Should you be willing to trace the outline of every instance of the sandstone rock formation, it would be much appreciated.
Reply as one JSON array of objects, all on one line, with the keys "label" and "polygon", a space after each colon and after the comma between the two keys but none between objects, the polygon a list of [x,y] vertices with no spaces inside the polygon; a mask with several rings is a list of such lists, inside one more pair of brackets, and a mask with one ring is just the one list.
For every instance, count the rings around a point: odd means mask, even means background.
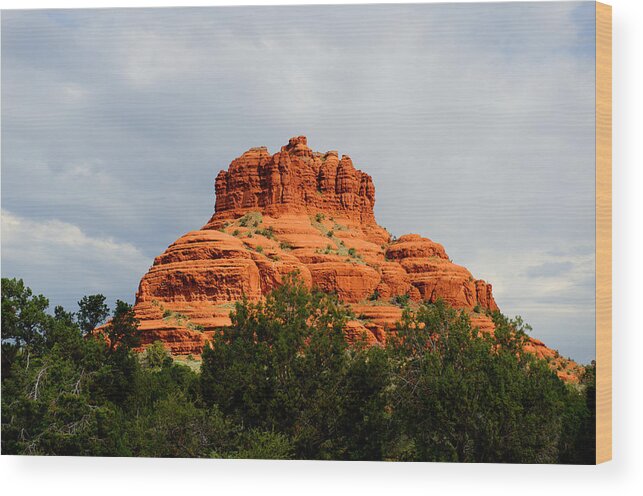
[{"label": "sandstone rock formation", "polygon": [[[280,284],[287,274],[296,270],[308,286],[336,292],[340,299],[351,305],[357,317],[346,329],[349,336],[365,335],[371,343],[383,342],[401,316],[401,308],[393,303],[396,298],[418,302],[442,299],[452,306],[470,311],[473,324],[485,332],[493,332],[493,322],[482,310],[498,310],[490,284],[476,279],[467,269],[451,262],[443,246],[416,234],[408,234],[396,239],[376,223],[374,215],[375,191],[371,176],[354,168],[350,157],[333,152],[317,153],[309,149],[305,136],[293,138],[277,153],[270,155],[266,148],[252,148],[231,163],[229,170],[218,173],[215,183],[216,198],[215,213],[202,229],[185,234],[154,260],[154,264],[141,281],[136,297],[135,311],[140,321],[144,345],[160,339],[175,354],[200,354],[204,344],[219,327],[230,325],[229,314],[235,302],[243,297],[256,301]],[[536,340],[532,340],[530,351],[544,357],[553,352]]]},{"label": "sandstone rock formation", "polygon": [[251,149],[232,162],[228,170],[218,173],[215,183],[216,201],[214,218],[235,218],[239,213],[254,210],[275,216],[288,212],[312,213],[322,212],[363,222],[374,223],[373,207],[375,200],[375,190],[370,176],[354,168],[350,157],[343,155],[340,160],[337,151],[330,151],[323,154],[312,151],[307,145],[306,136],[294,137],[277,153],[271,156],[265,147]]}]

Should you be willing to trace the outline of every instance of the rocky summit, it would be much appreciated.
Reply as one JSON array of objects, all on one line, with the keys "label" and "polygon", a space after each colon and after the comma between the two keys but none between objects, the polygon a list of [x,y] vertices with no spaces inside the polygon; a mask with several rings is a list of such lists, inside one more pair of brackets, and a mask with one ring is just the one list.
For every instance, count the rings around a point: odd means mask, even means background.
[{"label": "rocky summit", "polygon": [[[484,332],[492,332],[495,326],[487,311],[498,310],[490,284],[473,276],[466,268],[452,262],[441,244],[416,234],[408,234],[395,239],[374,218],[375,189],[371,176],[355,168],[350,157],[334,151],[314,152],[308,146],[306,136],[291,138],[279,152],[271,155],[265,147],[252,148],[233,160],[228,169],[218,173],[215,182],[216,201],[214,214],[202,228],[183,235],[154,260],[153,265],[141,280],[136,297],[135,311],[140,323],[144,346],[160,339],[174,354],[200,354],[203,346],[220,327],[231,325],[230,314],[235,302],[244,297],[256,301],[279,285],[287,275],[296,271],[308,286],[335,293],[353,309],[356,318],[348,323],[346,331],[350,337],[363,336],[372,344],[383,343],[402,315],[402,304],[441,299],[452,306],[469,312],[472,324]],[[530,338],[528,351],[548,360],[561,378],[573,381],[578,377],[579,366],[561,357],[538,340]]]}]

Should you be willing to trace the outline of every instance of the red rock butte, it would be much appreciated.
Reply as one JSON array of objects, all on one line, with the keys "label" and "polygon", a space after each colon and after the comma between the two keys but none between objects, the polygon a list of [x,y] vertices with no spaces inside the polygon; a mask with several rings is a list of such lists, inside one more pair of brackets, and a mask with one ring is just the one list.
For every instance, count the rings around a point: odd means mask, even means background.
[{"label": "red rock butte", "polygon": [[[200,355],[203,346],[220,327],[231,325],[230,314],[235,302],[244,297],[255,302],[282,283],[285,276],[296,271],[307,286],[335,293],[353,309],[357,318],[348,323],[347,333],[351,336],[362,335],[374,344],[383,342],[401,317],[402,309],[393,303],[396,297],[407,298],[412,302],[443,300],[451,306],[468,311],[473,325],[485,332],[493,331],[494,324],[484,310],[498,310],[490,284],[474,277],[467,269],[452,262],[441,244],[415,234],[407,234],[395,240],[374,218],[375,189],[371,176],[355,168],[350,157],[331,151],[325,153],[313,152],[308,146],[306,136],[291,138],[279,152],[271,155],[265,147],[251,148],[218,174],[215,181],[215,212],[205,226],[182,236],[155,259],[153,265],[141,280],[136,297],[135,311],[140,323],[144,346],[160,339],[172,353]],[[528,350],[549,360],[562,378],[572,380],[577,377],[577,364],[567,361],[535,339],[530,339]]]}]

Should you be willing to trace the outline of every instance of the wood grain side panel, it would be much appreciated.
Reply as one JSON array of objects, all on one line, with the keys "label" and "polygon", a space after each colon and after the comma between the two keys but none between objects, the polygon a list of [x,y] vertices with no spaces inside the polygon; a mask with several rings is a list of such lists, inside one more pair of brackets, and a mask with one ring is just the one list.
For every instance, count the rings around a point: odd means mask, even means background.
[{"label": "wood grain side panel", "polygon": [[612,6],[596,3],[596,356],[597,370],[596,413],[596,462],[601,463],[612,459],[612,264],[611,224],[612,208],[612,59]]}]

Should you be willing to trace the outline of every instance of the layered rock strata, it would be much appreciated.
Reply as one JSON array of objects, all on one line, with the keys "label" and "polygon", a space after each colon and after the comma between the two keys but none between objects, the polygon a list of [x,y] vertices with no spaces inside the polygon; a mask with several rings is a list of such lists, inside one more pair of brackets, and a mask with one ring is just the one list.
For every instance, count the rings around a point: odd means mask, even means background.
[{"label": "layered rock strata", "polygon": [[[452,262],[441,244],[415,234],[408,234],[395,239],[374,220],[375,189],[370,176],[354,167],[350,158],[333,151],[324,153],[312,152],[304,136],[292,138],[278,153],[271,155],[265,147],[248,150],[217,175],[215,213],[201,229],[183,235],[156,258],[148,273],[141,280],[136,297],[135,311],[140,321],[144,345],[160,339],[173,353],[199,355],[205,342],[220,328],[231,324],[229,315],[234,303],[244,297],[256,302],[281,283],[286,275],[296,270],[307,286],[334,293],[353,308],[356,318],[348,324],[347,333],[351,336],[365,336],[370,343],[383,343],[401,316],[400,302],[436,301],[439,297],[451,306],[469,311],[473,324],[485,332],[493,331],[493,323],[485,311],[498,310],[490,284],[473,276],[467,269]],[[532,339],[530,351],[545,358],[556,353]],[[575,375],[564,368],[558,375]]]}]

